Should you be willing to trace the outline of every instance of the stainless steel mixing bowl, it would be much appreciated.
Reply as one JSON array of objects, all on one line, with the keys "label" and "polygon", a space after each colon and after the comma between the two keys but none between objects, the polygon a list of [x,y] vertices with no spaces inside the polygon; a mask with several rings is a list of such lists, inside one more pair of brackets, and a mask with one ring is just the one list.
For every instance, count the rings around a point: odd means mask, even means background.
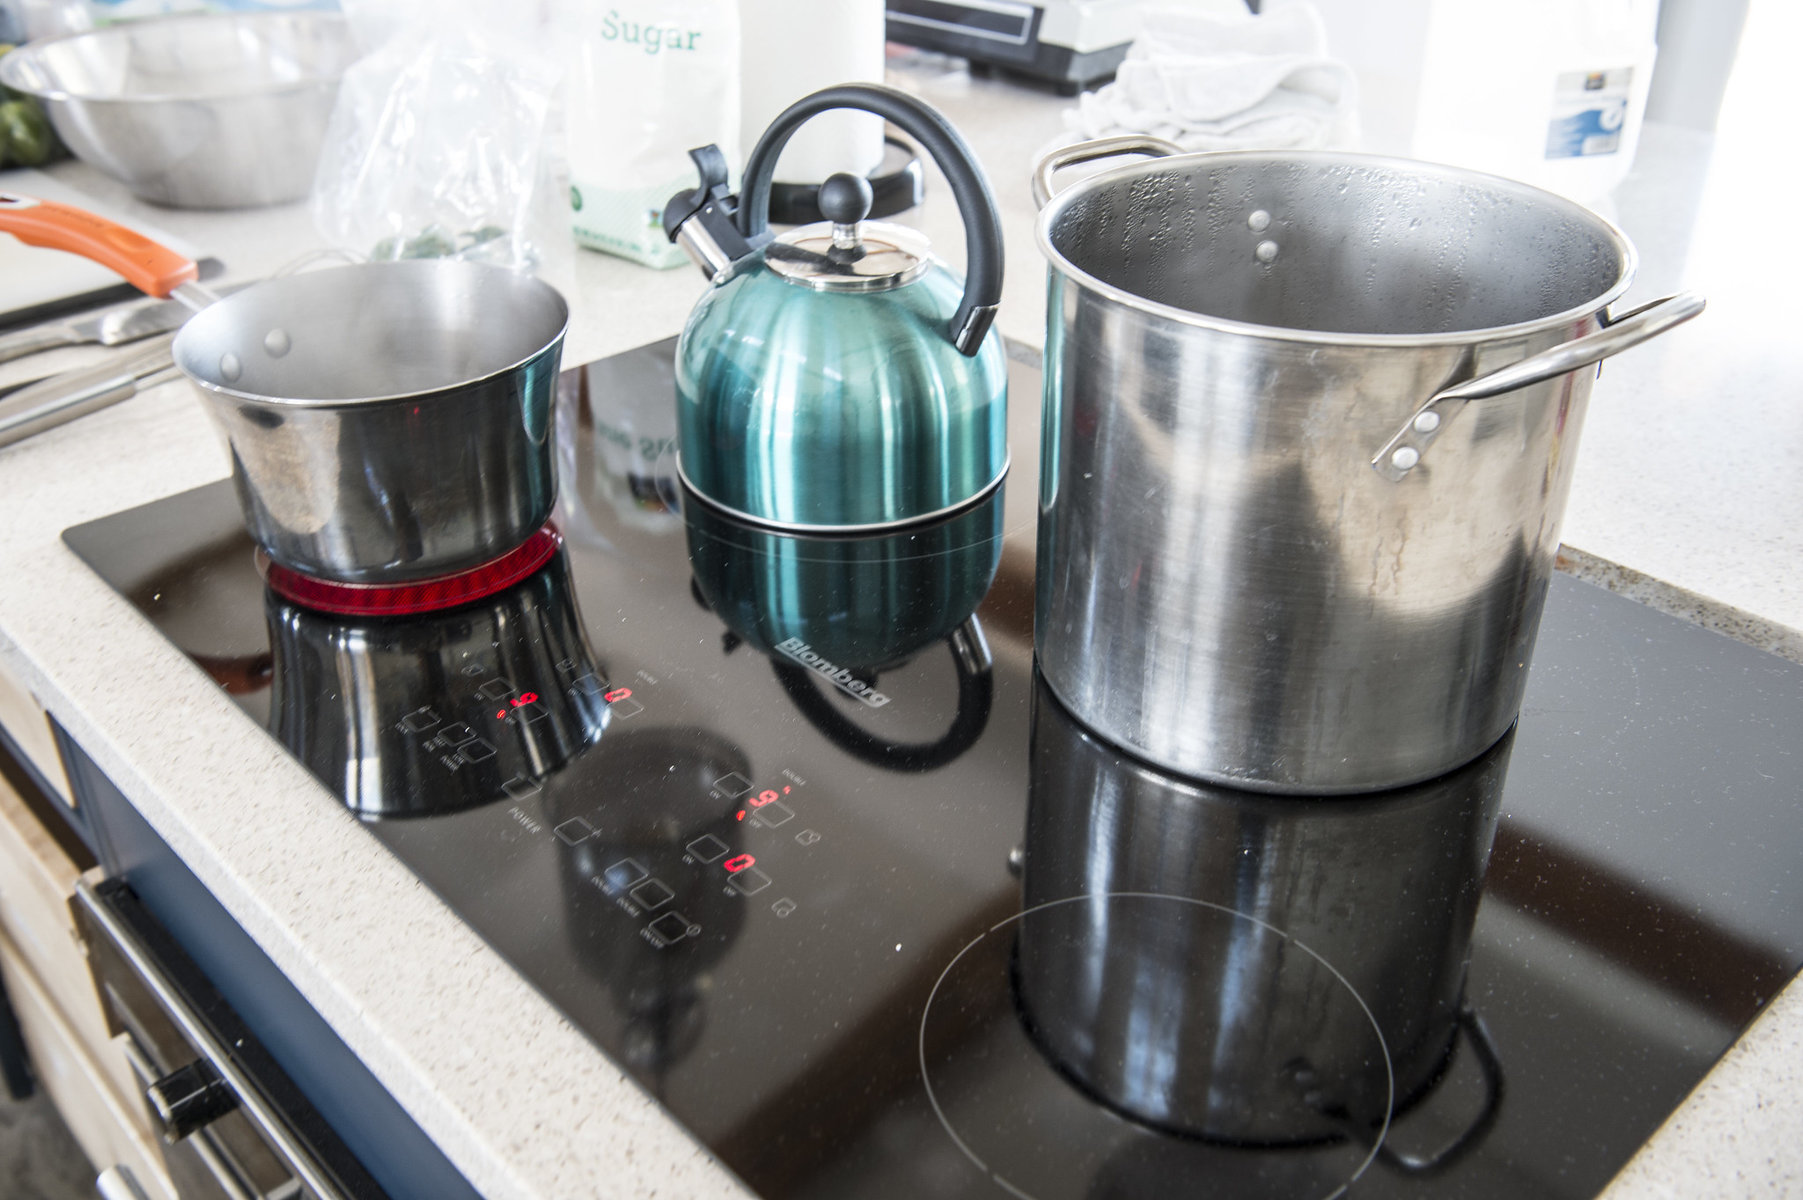
[{"label": "stainless steel mixing bowl", "polygon": [[299,200],[309,191],[341,75],[358,54],[344,18],[334,13],[292,12],[198,15],[124,23],[89,32],[32,42],[0,59],[0,83],[39,98],[60,138],[77,157],[125,184],[138,198],[183,208],[242,208]]}]

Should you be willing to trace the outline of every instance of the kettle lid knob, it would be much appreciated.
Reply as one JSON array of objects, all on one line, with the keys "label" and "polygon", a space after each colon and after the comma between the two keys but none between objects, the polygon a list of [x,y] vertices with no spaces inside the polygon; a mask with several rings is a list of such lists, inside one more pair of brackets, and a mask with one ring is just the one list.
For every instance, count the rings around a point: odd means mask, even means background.
[{"label": "kettle lid knob", "polygon": [[821,212],[832,225],[832,245],[827,255],[835,261],[854,262],[863,257],[860,224],[868,215],[873,201],[873,191],[868,181],[860,176],[842,172],[834,174],[824,181],[818,190],[817,202]]},{"label": "kettle lid knob", "polygon": [[873,203],[873,190],[867,178],[846,172],[832,174],[819,186],[817,203],[821,214],[835,225],[854,225],[868,217]]}]

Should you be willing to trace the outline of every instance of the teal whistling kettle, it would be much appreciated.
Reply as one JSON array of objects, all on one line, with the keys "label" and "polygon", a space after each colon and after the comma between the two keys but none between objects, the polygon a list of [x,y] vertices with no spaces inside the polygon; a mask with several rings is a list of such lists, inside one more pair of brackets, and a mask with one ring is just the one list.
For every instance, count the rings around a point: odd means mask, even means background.
[{"label": "teal whistling kettle", "polygon": [[[741,197],[728,194],[726,161],[713,145],[690,152],[700,171],[700,187],[672,198],[664,213],[665,230],[707,273],[711,283],[683,330],[676,357],[679,469],[693,493],[737,518],[783,529],[845,532],[875,530],[948,515],[996,489],[1007,469],[1005,355],[992,322],[1000,296],[1003,259],[999,217],[982,170],[960,136],[940,114],[906,94],[886,87],[845,84],[812,94],[785,110],[761,137],[746,163]],[[819,204],[826,221],[773,236],[766,226],[776,160],[795,131],[814,115],[842,107],[876,113],[911,135],[934,157],[950,184],[966,230],[967,276],[960,281],[910,228],[866,220],[872,195],[867,181],[852,174],[834,175],[821,186]]]}]

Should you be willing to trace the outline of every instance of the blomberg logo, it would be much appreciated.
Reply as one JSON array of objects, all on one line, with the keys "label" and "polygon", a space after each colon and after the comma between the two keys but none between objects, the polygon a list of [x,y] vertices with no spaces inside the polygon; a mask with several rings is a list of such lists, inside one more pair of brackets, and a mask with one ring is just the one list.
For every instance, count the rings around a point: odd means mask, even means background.
[{"label": "blomberg logo", "polygon": [[842,691],[872,708],[880,708],[889,703],[890,698],[855,677],[849,669],[841,668],[812,651],[808,644],[797,638],[790,638],[777,646],[776,650],[818,674]]}]

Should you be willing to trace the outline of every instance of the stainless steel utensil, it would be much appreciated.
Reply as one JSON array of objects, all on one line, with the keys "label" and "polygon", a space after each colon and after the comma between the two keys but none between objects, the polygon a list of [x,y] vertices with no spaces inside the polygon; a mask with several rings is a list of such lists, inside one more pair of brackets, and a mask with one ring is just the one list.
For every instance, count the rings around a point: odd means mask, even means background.
[{"label": "stainless steel utensil", "polygon": [[[1703,300],[1686,294],[1613,318],[1607,308],[1628,289],[1635,255],[1623,235],[1585,208],[1524,185],[1448,167],[1343,154],[1232,153],[1173,157],[1115,167],[1073,185],[1044,207],[1037,237],[1050,265],[1037,649],[1048,683],[1079,717],[1115,742],[1185,774],[1258,790],[1332,793],[1371,790],[1428,779],[1472,758],[1502,735],[1518,711],[1594,373],[1583,368],[1697,314]],[[1102,151],[1166,155],[1171,147],[1144,140],[1068,149],[1040,166],[1042,194],[1054,170]]]},{"label": "stainless steel utensil", "polygon": [[0,395],[0,446],[9,445],[132,397],[142,391],[179,376],[170,354],[174,334],[159,337],[153,345],[135,350],[125,357],[40,380]]},{"label": "stainless steel utensil", "polygon": [[[68,319],[51,321],[0,335],[0,362],[5,362],[47,349],[79,344],[122,345],[177,328],[196,311],[190,303],[178,300],[139,300]],[[213,290],[217,296],[228,295],[248,285],[238,284]]]},{"label": "stainless steel utensil", "polygon": [[187,208],[237,208],[281,203],[301,198],[309,189],[341,75],[358,53],[340,14],[309,11],[199,15],[124,22],[88,32],[31,42],[0,59],[0,83],[39,99],[61,139],[77,157],[125,184],[135,195],[152,202]]}]

